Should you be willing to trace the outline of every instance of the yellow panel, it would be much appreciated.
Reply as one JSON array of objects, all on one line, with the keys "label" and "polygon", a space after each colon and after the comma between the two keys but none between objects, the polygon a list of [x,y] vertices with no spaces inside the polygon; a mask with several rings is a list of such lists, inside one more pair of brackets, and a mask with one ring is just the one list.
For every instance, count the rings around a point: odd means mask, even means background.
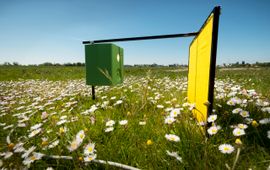
[{"label": "yellow panel", "polygon": [[208,110],[206,103],[208,102],[208,96],[210,73],[211,50],[212,45],[212,41],[213,19],[213,13],[209,18],[207,22],[191,45],[190,48],[189,64],[188,83],[188,101],[191,103],[195,103],[196,108],[193,112],[195,117],[199,122],[203,121],[205,122],[207,118],[207,114]]}]

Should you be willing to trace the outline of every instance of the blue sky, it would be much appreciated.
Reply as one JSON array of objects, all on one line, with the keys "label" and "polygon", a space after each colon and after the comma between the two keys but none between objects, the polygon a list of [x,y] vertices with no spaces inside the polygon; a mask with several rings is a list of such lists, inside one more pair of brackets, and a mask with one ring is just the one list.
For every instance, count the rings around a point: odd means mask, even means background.
[{"label": "blue sky", "polygon": [[[264,0],[257,1],[253,0],[239,0],[235,1],[231,0],[222,1],[206,0],[189,0],[185,1],[177,0],[173,1],[167,0],[135,0],[61,0],[14,0],[10,1],[0,0],[0,63],[9,62],[18,62],[21,64],[37,64],[45,62],[59,63],[76,62],[84,62],[84,47],[81,42],[84,40],[91,40],[128,37],[167,34],[184,33],[198,31],[206,18],[216,5],[220,5],[222,9],[220,20],[217,60],[218,64],[240,61],[245,61],[251,63],[258,61],[263,62],[270,62],[270,24],[269,20],[270,16],[270,0]],[[125,58],[125,64],[171,64],[175,63],[182,64],[187,64],[188,60],[188,48],[192,38],[179,38],[175,39],[170,39],[139,41],[114,43],[124,48]]]}]

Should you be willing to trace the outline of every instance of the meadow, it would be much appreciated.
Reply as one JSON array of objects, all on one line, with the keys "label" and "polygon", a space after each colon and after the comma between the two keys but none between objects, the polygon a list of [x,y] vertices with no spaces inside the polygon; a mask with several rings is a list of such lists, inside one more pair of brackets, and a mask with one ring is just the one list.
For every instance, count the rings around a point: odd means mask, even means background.
[{"label": "meadow", "polygon": [[84,67],[45,66],[41,67],[31,66],[0,66],[0,168],[5,169],[132,169],[262,169],[270,168],[270,68],[218,69],[216,73],[215,87],[214,108],[208,119],[208,126],[204,123],[196,122],[192,115],[193,104],[187,102],[187,71],[171,68],[125,68],[125,80],[123,84],[111,87],[101,86],[96,88],[96,100],[91,99],[91,87],[85,85],[85,71]]}]

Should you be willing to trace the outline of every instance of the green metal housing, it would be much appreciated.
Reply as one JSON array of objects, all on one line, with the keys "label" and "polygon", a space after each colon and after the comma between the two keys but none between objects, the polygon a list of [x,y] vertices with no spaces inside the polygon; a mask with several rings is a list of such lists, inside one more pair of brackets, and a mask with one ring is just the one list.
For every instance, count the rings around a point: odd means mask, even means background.
[{"label": "green metal housing", "polygon": [[89,85],[95,86],[110,85],[114,85],[119,84],[123,82],[123,48],[121,48],[113,44],[91,44],[89,45],[85,45],[86,77],[86,84]]}]

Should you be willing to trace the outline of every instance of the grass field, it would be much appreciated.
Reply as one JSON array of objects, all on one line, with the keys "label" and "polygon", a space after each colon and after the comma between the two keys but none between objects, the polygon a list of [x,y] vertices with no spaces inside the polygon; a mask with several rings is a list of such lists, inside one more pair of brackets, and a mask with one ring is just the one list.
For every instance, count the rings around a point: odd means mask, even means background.
[{"label": "grass field", "polygon": [[192,105],[186,102],[187,78],[187,71],[168,68],[129,68],[125,70],[125,82],[121,85],[110,87],[97,87],[97,100],[91,100],[91,88],[85,85],[85,71],[83,67],[7,67],[1,66],[0,71],[0,167],[10,169],[21,169],[25,167],[36,169],[119,169],[118,163],[141,169],[254,169],[267,169],[270,165],[270,107],[269,103],[270,93],[270,68],[259,68],[220,70],[216,73],[214,110],[209,119],[211,126],[206,127],[197,123],[192,116]]}]

